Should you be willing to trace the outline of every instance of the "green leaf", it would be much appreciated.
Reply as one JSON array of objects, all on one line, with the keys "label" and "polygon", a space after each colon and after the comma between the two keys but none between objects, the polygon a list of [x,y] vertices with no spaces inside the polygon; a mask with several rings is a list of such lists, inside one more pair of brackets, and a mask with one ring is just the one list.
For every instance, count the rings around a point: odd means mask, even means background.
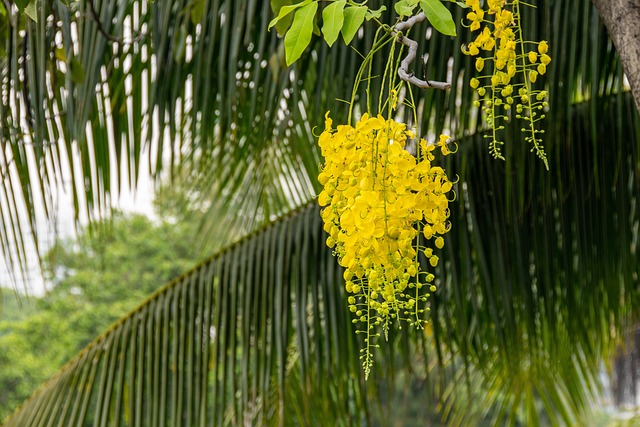
[{"label": "green leaf", "polygon": [[459,1],[455,1],[455,2],[460,8],[467,9],[469,8],[469,6],[463,2]]},{"label": "green leaf", "polygon": [[440,0],[420,0],[420,5],[422,10],[433,27],[442,34],[452,36],[456,36],[456,27],[451,14],[449,10],[444,6]]},{"label": "green leaf", "polygon": [[297,60],[305,49],[310,44],[313,28],[313,23],[318,6],[317,2],[313,1],[296,11],[291,27],[287,33],[284,40],[286,62],[288,66]]},{"label": "green leaf", "polygon": [[38,20],[36,2],[37,4],[37,0],[31,0],[27,5],[24,10],[25,15],[26,15],[34,21],[37,22]]},{"label": "green leaf", "polygon": [[71,78],[74,83],[78,84],[82,84],[84,80],[85,76],[84,69],[81,63],[77,59],[72,59],[70,63],[70,68]]},{"label": "green leaf", "polygon": [[314,19],[313,22],[313,34],[319,37],[323,36],[319,25],[319,21],[318,19]]},{"label": "green leaf", "polygon": [[[275,26],[277,32],[280,36],[284,36],[286,32],[290,26],[294,16],[290,13],[278,20]],[[293,0],[270,0],[271,8],[275,16],[279,15],[282,7],[289,6],[293,5]]]},{"label": "green leaf", "polygon": [[191,5],[190,17],[193,24],[196,25],[200,23],[204,14],[205,4],[205,0],[194,0]]},{"label": "green leaf", "polygon": [[344,22],[344,9],[346,4],[346,0],[340,0],[332,3],[324,9],[322,13],[323,21],[322,32],[324,35],[325,40],[330,47],[337,39]]},{"label": "green leaf", "polygon": [[400,0],[393,6],[397,14],[402,17],[409,16],[413,15],[413,11],[418,4],[419,0]]},{"label": "green leaf", "polygon": [[379,19],[384,11],[386,10],[386,6],[382,5],[379,9],[375,10],[367,9],[366,16],[366,20],[368,21],[374,18],[378,18]]},{"label": "green leaf", "polygon": [[20,11],[21,12],[23,12],[26,7],[29,3],[30,0],[15,0],[15,3],[16,5]]},{"label": "green leaf", "polygon": [[356,6],[352,7],[349,7],[344,10],[344,24],[341,30],[342,35],[344,40],[347,45],[351,42],[355,35],[358,30],[364,21],[367,9],[367,6]]},{"label": "green leaf", "polygon": [[[268,26],[268,31],[282,19],[287,16],[292,12],[293,12],[297,9],[307,5],[313,1],[311,0],[305,0],[302,2],[297,4],[291,5],[281,6],[278,11],[276,17],[270,22]],[[272,0],[271,4],[274,11],[277,6],[278,8],[278,3],[274,3]]]},{"label": "green leaf", "polygon": [[31,19],[37,23],[37,0],[15,0],[15,3],[21,13],[23,13]]}]

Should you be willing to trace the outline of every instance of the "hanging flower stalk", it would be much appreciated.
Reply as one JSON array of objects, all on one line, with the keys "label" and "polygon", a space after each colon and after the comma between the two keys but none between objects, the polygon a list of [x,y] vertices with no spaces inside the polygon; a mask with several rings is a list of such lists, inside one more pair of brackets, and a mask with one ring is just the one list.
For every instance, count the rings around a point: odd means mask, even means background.
[{"label": "hanging flower stalk", "polygon": [[[520,0],[486,0],[484,10],[478,0],[465,0],[466,5],[473,10],[467,14],[470,31],[480,31],[475,40],[462,49],[464,53],[476,57],[475,67],[478,72],[486,72],[477,78],[472,78],[470,82],[471,87],[476,89],[481,100],[476,101],[476,106],[482,105],[488,124],[491,128],[491,134],[486,136],[491,140],[489,144],[490,152],[495,158],[504,159],[501,148],[504,143],[498,139],[498,131],[505,127],[499,124],[501,120],[507,120],[511,106],[515,104],[516,118],[524,120],[527,125],[521,130],[526,134],[525,140],[531,144],[531,150],[548,166],[546,155],[539,135],[545,131],[537,128],[536,123],[545,117],[541,112],[547,105],[546,98],[547,92],[543,90],[534,90],[533,86],[538,76],[546,73],[546,67],[551,62],[546,41],[536,42],[524,40],[521,25]],[[488,57],[482,56],[483,51],[489,53]]]},{"label": "hanging flower stalk", "polygon": [[[436,251],[444,246],[444,235],[449,229],[449,202],[455,199],[452,183],[442,168],[434,164],[437,145],[442,155],[450,154],[447,135],[441,135],[437,144],[429,144],[423,139],[419,139],[416,157],[405,150],[405,144],[416,137],[413,131],[393,119],[401,90],[411,99],[402,101],[413,113],[413,123],[419,123],[411,87],[448,90],[451,83],[427,79],[426,62],[422,80],[410,68],[418,53],[418,38],[409,35],[413,25],[427,20],[432,28],[446,36],[456,36],[457,26],[447,4],[472,9],[467,15],[470,30],[479,32],[474,41],[463,47],[464,53],[476,57],[475,68],[483,75],[470,79],[480,98],[474,105],[482,107],[491,130],[490,152],[494,157],[504,159],[498,135],[514,106],[516,117],[526,121],[525,138],[548,168],[537,122],[545,116],[539,112],[546,107],[546,91],[532,89],[537,77],[545,73],[550,60],[547,42],[524,42],[521,28],[519,0],[484,0],[466,0],[462,2],[435,0],[396,0],[392,6],[397,18],[393,26],[381,22],[385,6],[373,11],[364,3],[341,0],[322,2],[318,0],[301,0],[291,5],[280,4],[274,10],[276,15],[269,25],[283,34],[286,65],[294,64],[311,42],[314,25],[322,15],[321,35],[330,47],[342,36],[345,43],[350,45],[365,20],[379,24],[373,44],[364,56],[354,84],[348,116],[349,124],[333,127],[327,112],[324,132],[319,136],[319,143],[325,162],[317,178],[323,188],[318,198],[326,231],[329,235],[326,242],[343,268],[349,308],[365,337],[361,357],[366,378],[372,366],[372,350],[382,328],[386,338],[392,321],[423,327],[428,310],[427,299],[436,289],[433,269],[440,263]],[[359,85],[364,81],[367,85],[366,112],[353,127],[350,122]],[[372,73],[372,57],[388,45],[387,65],[380,77]],[[377,111],[372,108],[370,85],[379,83],[381,88]],[[387,117],[375,114],[386,110]],[[396,57],[396,46],[403,46]]]},{"label": "hanging flower stalk", "polygon": [[[429,309],[426,304],[429,293],[435,291],[433,274],[422,269],[419,259],[423,255],[431,267],[437,266],[439,259],[433,248],[441,249],[444,245],[443,235],[449,230],[449,193],[452,189],[452,183],[442,168],[433,165],[435,145],[428,145],[424,139],[420,140],[420,155],[416,158],[405,149],[405,143],[415,135],[404,124],[364,114],[355,126],[341,125],[334,129],[327,112],[325,131],[320,135],[319,144],[326,162],[318,178],[324,188],[319,197],[325,229],[329,234],[327,245],[333,248],[341,266],[345,267],[344,276],[350,311],[356,315],[354,321],[363,325],[365,347],[361,350],[365,375],[368,376],[372,362],[371,348],[381,325],[386,335],[390,320],[406,321],[413,325],[421,326]],[[447,146],[448,136],[441,135],[439,145],[443,155],[451,153]],[[426,246],[418,245],[419,233],[425,238]]]}]

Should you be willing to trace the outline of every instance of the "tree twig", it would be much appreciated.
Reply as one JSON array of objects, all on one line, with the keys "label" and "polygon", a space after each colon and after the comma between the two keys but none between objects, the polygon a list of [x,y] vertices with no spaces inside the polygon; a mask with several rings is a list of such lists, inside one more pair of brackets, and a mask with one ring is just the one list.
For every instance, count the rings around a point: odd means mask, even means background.
[{"label": "tree twig", "polygon": [[407,38],[402,32],[409,29],[414,25],[423,21],[427,18],[423,12],[422,12],[396,25],[393,31],[397,41],[408,47],[409,51],[402,61],[398,70],[398,74],[401,79],[418,87],[423,88],[431,88],[444,90],[448,89],[452,86],[447,82],[432,81],[419,79],[413,72],[409,72],[409,65],[415,60],[417,53],[418,43],[414,40]]},{"label": "tree twig", "polygon": [[121,44],[130,44],[138,41],[146,37],[147,33],[140,33],[130,41],[126,41],[122,38],[119,38],[109,33],[104,27],[101,20],[99,15],[92,0],[87,0],[88,5],[90,10],[91,18],[96,24],[99,33],[103,35],[109,41]]}]

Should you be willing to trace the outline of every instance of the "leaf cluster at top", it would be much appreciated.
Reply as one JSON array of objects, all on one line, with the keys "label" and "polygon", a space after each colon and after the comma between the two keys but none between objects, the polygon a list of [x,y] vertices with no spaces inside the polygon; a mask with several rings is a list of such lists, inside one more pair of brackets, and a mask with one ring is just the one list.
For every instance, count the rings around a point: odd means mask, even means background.
[{"label": "leaf cluster at top", "polygon": [[[341,34],[345,44],[349,45],[365,21],[374,20],[382,25],[379,20],[387,7],[383,6],[375,11],[366,6],[366,2],[359,4],[349,0],[331,0],[318,15],[320,0],[306,0],[292,5],[290,0],[271,0],[271,6],[276,16],[269,24],[268,28],[276,27],[279,34],[284,35],[285,58],[287,66],[297,61],[310,43],[314,32],[322,36],[329,46],[333,45]],[[400,19],[414,15],[419,5],[419,13],[423,12],[427,19],[435,29],[445,35],[456,36],[456,26],[450,11],[440,0],[399,0],[394,4],[394,9]],[[322,20],[322,28],[318,29],[317,20],[320,15]],[[462,3],[457,3],[462,7],[467,7]]]}]

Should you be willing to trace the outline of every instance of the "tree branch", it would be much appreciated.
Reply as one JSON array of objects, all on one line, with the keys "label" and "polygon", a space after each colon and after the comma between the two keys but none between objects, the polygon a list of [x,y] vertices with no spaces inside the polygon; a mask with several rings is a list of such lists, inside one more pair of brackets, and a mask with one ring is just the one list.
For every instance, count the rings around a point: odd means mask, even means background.
[{"label": "tree branch", "polygon": [[109,41],[121,44],[131,44],[142,39],[146,37],[146,33],[140,33],[129,41],[125,41],[124,38],[119,38],[109,33],[104,27],[94,4],[92,0],[87,0],[89,7],[90,14],[91,19],[95,22],[99,33],[103,35]]},{"label": "tree branch", "polygon": [[398,70],[398,74],[401,79],[418,87],[423,88],[431,88],[444,90],[449,89],[451,85],[445,82],[422,80],[415,76],[414,72],[409,72],[409,66],[416,59],[418,43],[415,41],[404,36],[402,32],[409,29],[414,25],[427,19],[423,11],[417,15],[413,16],[405,21],[398,23],[393,30],[393,34],[397,37],[396,40],[409,48],[409,50],[406,56],[402,61]]}]

